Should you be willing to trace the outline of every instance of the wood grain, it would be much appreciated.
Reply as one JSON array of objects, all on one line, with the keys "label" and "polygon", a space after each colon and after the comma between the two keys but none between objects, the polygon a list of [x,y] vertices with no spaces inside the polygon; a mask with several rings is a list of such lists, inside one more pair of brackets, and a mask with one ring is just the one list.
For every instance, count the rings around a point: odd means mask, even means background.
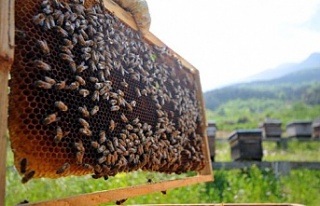
[{"label": "wood grain", "polygon": [[68,206],[75,205],[80,206],[97,205],[105,202],[109,202],[128,198],[152,193],[159,192],[179,187],[181,187],[202,182],[211,181],[213,175],[198,175],[200,176],[191,177],[178,180],[173,180],[162,182],[157,183],[153,183],[145,185],[135,186],[110,190],[78,195],[71,197],[54,200],[46,201],[30,204],[27,205],[38,206],[53,206],[57,205],[64,206]]},{"label": "wood grain", "polygon": [[6,173],[6,163],[7,141],[7,128],[8,106],[8,78],[9,74],[13,61],[13,57],[14,51],[13,47],[14,43],[14,0],[0,0],[0,91],[0,153],[0,157],[3,159],[0,162],[0,205],[5,205],[5,187],[6,179],[5,181]]}]

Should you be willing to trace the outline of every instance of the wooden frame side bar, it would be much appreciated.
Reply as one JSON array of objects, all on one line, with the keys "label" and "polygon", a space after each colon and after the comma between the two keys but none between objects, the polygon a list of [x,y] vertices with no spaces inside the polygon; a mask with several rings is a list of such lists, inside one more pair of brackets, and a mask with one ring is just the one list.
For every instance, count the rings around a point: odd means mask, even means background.
[{"label": "wooden frame side bar", "polygon": [[13,47],[14,43],[14,0],[0,0],[0,63],[0,158],[2,159],[0,162],[0,205],[5,205],[6,167],[7,138],[7,134],[8,100],[8,79],[11,68],[13,61],[14,51]]}]

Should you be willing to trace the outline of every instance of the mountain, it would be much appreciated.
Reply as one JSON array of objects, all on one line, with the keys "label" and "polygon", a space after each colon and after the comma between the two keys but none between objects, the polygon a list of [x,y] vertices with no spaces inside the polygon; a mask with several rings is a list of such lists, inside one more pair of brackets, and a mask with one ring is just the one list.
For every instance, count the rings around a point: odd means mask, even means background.
[{"label": "mountain", "polygon": [[262,72],[247,78],[242,81],[244,82],[249,82],[261,80],[269,80],[281,77],[291,73],[296,72],[303,69],[314,68],[319,68],[320,66],[320,53],[312,53],[308,58],[303,61],[299,63],[288,63],[280,65],[277,67],[272,69],[266,70]]},{"label": "mountain", "polygon": [[274,73],[273,76],[280,76],[280,77],[269,79],[272,73],[268,76],[267,80],[262,80],[252,81],[248,83],[240,83],[218,89],[212,90],[204,93],[204,99],[207,109],[217,109],[219,106],[236,99],[242,100],[257,99],[262,101],[267,100],[280,100],[284,102],[296,102],[301,101],[307,104],[320,104],[320,53],[314,53],[301,63],[295,64],[288,64],[285,66],[280,67],[281,69],[278,74]]}]

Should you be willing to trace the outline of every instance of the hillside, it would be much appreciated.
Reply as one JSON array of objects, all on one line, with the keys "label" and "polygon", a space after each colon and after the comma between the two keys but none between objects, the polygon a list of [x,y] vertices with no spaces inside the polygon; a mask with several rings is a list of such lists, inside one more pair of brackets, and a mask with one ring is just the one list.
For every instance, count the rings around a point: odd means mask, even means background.
[{"label": "hillside", "polygon": [[280,100],[284,102],[294,102],[299,101],[303,102],[307,104],[320,104],[320,67],[316,68],[310,69],[302,69],[283,76],[282,77],[266,81],[257,81],[249,83],[243,83],[230,86],[219,89],[214,90],[204,93],[204,98],[207,109],[215,110],[221,105],[226,103],[231,100],[237,100],[235,99],[243,100],[254,99],[267,100],[265,99],[274,100]]},{"label": "hillside", "polygon": [[278,66],[278,67],[271,69],[266,70],[262,72],[252,76],[245,79],[244,78],[244,82],[248,82],[264,80],[270,80],[282,77],[291,73],[293,73],[303,69],[312,68],[320,68],[320,53],[312,53],[310,56],[301,62],[297,63],[286,63]]}]

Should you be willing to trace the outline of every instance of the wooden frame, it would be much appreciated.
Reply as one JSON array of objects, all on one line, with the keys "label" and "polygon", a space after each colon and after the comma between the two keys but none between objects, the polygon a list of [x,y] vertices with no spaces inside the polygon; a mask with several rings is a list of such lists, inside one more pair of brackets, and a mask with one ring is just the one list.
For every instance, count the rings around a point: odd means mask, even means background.
[{"label": "wooden frame", "polygon": [[0,161],[0,205],[4,205],[5,201],[6,165],[7,139],[7,127],[8,105],[8,78],[13,61],[14,51],[13,47],[14,43],[14,0],[0,0],[0,63],[0,89],[2,90],[0,93],[0,156],[3,161]]},{"label": "wooden frame", "polygon": [[[38,203],[28,204],[32,205],[94,205],[117,200],[125,199],[131,197],[153,193],[197,183],[211,181],[213,180],[211,163],[207,135],[206,137],[207,122],[205,116],[205,108],[202,93],[198,93],[198,98],[202,104],[202,110],[204,121],[202,128],[205,138],[204,143],[204,148],[206,159],[206,167],[196,176],[175,180],[166,181],[144,185],[141,185],[130,187],[78,195],[61,199],[44,201]],[[13,60],[13,56],[14,52],[12,47],[14,39],[14,0],[0,0],[1,10],[0,28],[2,28],[0,35],[0,85],[3,90],[3,95],[0,96],[0,146],[1,158],[6,159],[6,154],[7,144],[6,140],[8,105],[8,97],[7,93],[8,77]],[[104,0],[104,4],[109,11],[113,13],[125,23],[137,31],[137,29],[135,22],[130,14],[125,11],[116,4],[110,0]],[[0,204],[5,203],[5,177],[6,161],[1,161],[0,168]],[[201,92],[202,91],[200,83],[199,74],[198,70],[168,47],[170,53],[181,60],[182,64],[190,70],[197,77],[196,81]],[[147,32],[144,36],[148,41],[158,46],[166,46],[164,43],[151,33]]]}]

